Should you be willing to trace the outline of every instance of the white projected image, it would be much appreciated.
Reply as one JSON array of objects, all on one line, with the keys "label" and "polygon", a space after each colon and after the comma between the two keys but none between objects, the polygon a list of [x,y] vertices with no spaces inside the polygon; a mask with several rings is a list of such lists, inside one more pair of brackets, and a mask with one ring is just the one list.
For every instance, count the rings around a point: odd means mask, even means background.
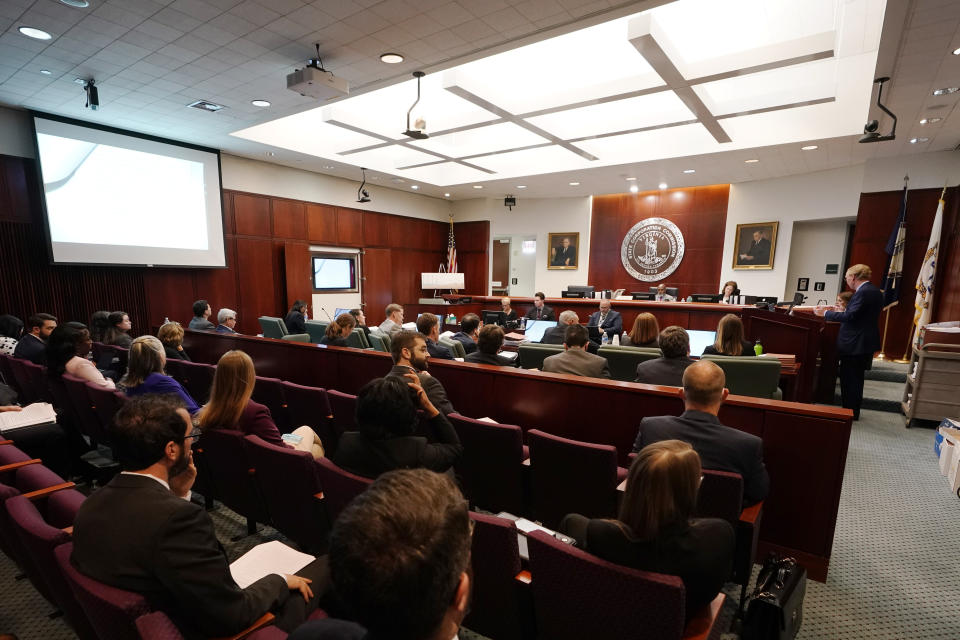
[{"label": "white projected image", "polygon": [[349,289],[353,287],[351,276],[351,259],[332,259],[314,258],[313,262],[314,274],[314,287],[318,289]]},{"label": "white projected image", "polygon": [[37,137],[42,169],[51,240],[56,243],[71,243],[204,250],[209,248],[203,163],[194,161],[46,134],[38,133]]}]

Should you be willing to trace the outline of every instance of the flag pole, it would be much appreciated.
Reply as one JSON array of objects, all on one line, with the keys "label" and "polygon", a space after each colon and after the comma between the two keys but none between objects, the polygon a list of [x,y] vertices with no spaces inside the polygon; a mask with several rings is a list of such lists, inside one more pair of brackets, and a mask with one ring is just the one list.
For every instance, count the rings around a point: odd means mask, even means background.
[{"label": "flag pole", "polygon": [[881,349],[878,355],[873,359],[880,361],[884,361],[888,360],[885,353],[885,349],[889,319],[889,315],[890,307],[885,310],[885,317]]},{"label": "flag pole", "polygon": [[903,355],[901,359],[894,359],[893,362],[902,364],[910,362],[910,357],[911,352],[914,333],[916,327],[916,323],[912,323],[908,337],[908,341]]},{"label": "flag pole", "polygon": [[[883,331],[881,349],[879,353],[874,359],[880,361],[897,361],[887,356],[885,350],[888,329],[890,308],[899,303],[898,299],[884,308],[885,314],[884,327]],[[908,191],[909,175],[904,175],[904,195],[902,205],[905,213]],[[884,285],[886,287],[889,281],[889,269],[890,265],[888,265],[888,271]]]}]

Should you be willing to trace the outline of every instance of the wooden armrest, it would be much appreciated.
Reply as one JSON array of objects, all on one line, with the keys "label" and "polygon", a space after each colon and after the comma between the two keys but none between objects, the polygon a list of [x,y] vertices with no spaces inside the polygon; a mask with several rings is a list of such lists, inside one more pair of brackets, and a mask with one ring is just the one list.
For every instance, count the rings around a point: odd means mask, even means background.
[{"label": "wooden armrest", "polygon": [[726,597],[724,593],[720,593],[712,602],[705,606],[699,611],[695,615],[687,624],[682,637],[683,640],[707,640],[710,636]]},{"label": "wooden armrest", "polygon": [[275,618],[274,614],[267,612],[257,620],[250,626],[237,634],[213,639],[211,640],[239,640],[264,627],[272,623]]},{"label": "wooden armrest", "polygon": [[748,524],[755,525],[762,510],[763,504],[763,500],[742,510],[739,520]]},{"label": "wooden armrest", "polygon": [[529,571],[526,570],[522,570],[515,576],[515,580],[526,585],[530,584],[532,580],[532,577]]},{"label": "wooden armrest", "polygon": [[11,471],[30,465],[42,463],[40,459],[32,459],[30,460],[16,462],[5,465],[0,466],[0,472],[4,472]]},{"label": "wooden armrest", "polygon": [[320,501],[324,500],[324,496],[323,492],[319,492],[315,494],[314,493],[313,498],[319,501]]},{"label": "wooden armrest", "polygon": [[615,489],[619,492],[625,492],[627,481],[627,479],[624,479]]},{"label": "wooden armrest", "polygon": [[0,445],[12,445],[14,441],[10,440],[0,440]]},{"label": "wooden armrest", "polygon": [[520,463],[524,466],[530,467],[531,465],[531,461],[529,457],[525,459],[524,459],[522,463]]},{"label": "wooden armrest", "polygon": [[73,488],[76,484],[72,482],[66,482],[55,485],[31,492],[26,493],[21,495],[30,500],[37,500],[48,496],[53,493],[61,490]]},{"label": "wooden armrest", "polygon": [[74,528],[72,525],[67,527],[62,528],[62,531],[72,536]]}]

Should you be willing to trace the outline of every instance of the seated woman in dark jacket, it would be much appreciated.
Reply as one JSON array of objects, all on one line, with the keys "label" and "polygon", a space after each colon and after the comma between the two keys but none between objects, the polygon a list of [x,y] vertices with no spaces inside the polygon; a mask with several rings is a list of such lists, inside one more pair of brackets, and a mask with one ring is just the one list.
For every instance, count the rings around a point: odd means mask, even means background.
[{"label": "seated woman in dark jacket", "polygon": [[103,343],[109,345],[113,345],[125,348],[131,348],[132,339],[128,332],[132,329],[132,324],[127,313],[122,311],[116,311],[109,314],[108,318],[109,326],[104,335]]},{"label": "seated woman in dark jacket", "polygon": [[754,343],[744,340],[744,329],[741,319],[733,314],[727,314],[719,321],[714,344],[706,347],[703,352],[704,355],[747,356],[755,356]]},{"label": "seated woman in dark jacket", "polygon": [[688,620],[715,598],[730,575],[735,542],[733,527],[725,520],[709,518],[699,519],[692,518],[701,479],[700,458],[688,443],[677,440],[665,440],[645,446],[631,465],[618,520],[588,519],[578,514],[567,515],[561,523],[560,530],[574,538],[581,548],[608,561],[642,570],[678,576],[684,582],[686,601],[685,612]]},{"label": "seated woman in dark jacket", "polygon": [[349,313],[342,313],[332,322],[327,327],[324,338],[321,339],[320,344],[331,346],[348,347],[347,337],[353,330],[356,325],[356,319]]},{"label": "seated woman in dark jacket", "polygon": [[134,340],[130,346],[126,375],[119,381],[127,396],[133,396],[150,393],[159,394],[176,394],[184,403],[184,408],[192,415],[199,410],[198,405],[186,390],[173,378],[164,373],[166,358],[163,345],[159,339],[153,336],[145,335]]},{"label": "seated woman in dark jacket", "polygon": [[[438,472],[448,471],[462,453],[463,448],[455,430],[446,418],[431,402],[415,374],[409,373],[402,377],[392,376],[372,380],[361,389],[357,398],[356,421],[360,430],[344,432],[332,459],[339,466],[355,474],[373,479],[386,471],[402,468],[425,468]],[[414,435],[418,408],[422,410],[425,418],[420,424],[427,437]]]},{"label": "seated woman in dark jacket", "polygon": [[164,324],[158,329],[158,337],[163,345],[167,359],[178,359],[192,361],[183,348],[182,343],[184,335],[184,329],[178,322],[172,321]]},{"label": "seated woman in dark jacket", "polygon": [[307,308],[307,304],[301,300],[296,300],[288,313],[284,319],[284,323],[289,333],[294,334],[300,334],[307,333],[305,325],[305,312]]},{"label": "seated woman in dark jacket", "polygon": [[643,312],[638,314],[629,333],[625,332],[621,338],[621,346],[627,346],[651,348],[659,348],[658,340],[660,331],[658,323],[655,316],[648,312]]}]

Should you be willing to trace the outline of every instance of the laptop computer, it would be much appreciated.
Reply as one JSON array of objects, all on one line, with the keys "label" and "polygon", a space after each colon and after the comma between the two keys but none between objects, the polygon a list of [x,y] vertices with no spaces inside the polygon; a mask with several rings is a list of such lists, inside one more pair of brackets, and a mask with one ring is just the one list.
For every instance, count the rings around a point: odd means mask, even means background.
[{"label": "laptop computer", "polygon": [[706,347],[714,344],[716,336],[716,331],[692,330],[687,330],[690,342],[690,355],[693,357],[700,357]]},{"label": "laptop computer", "polygon": [[529,342],[539,342],[541,341],[546,330],[553,327],[557,326],[557,321],[535,320],[529,320],[526,325],[525,331],[524,335]]}]

